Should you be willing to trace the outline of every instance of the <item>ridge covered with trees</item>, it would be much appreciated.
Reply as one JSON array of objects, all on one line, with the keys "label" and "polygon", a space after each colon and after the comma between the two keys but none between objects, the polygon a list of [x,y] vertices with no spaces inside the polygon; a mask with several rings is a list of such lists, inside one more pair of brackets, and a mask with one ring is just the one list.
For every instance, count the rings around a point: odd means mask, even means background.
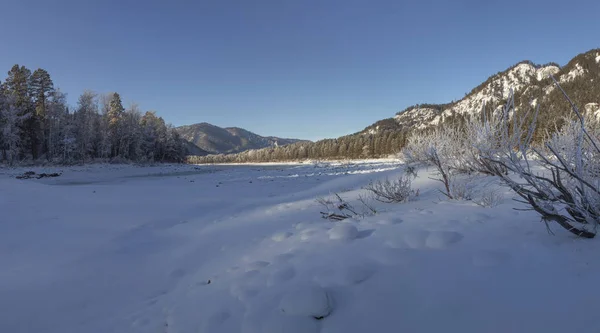
[{"label": "ridge covered with trees", "polygon": [[18,162],[27,161],[33,163],[83,163],[95,160],[113,161],[160,162],[180,162],[184,160],[186,153],[185,143],[175,129],[154,112],[142,112],[135,103],[126,109],[118,93],[99,95],[91,91],[85,91],[78,99],[77,105],[73,108],[67,105],[66,94],[55,87],[50,75],[45,69],[38,69],[33,72],[24,66],[14,65],[10,70],[6,79],[0,82],[0,161],[12,165]]}]

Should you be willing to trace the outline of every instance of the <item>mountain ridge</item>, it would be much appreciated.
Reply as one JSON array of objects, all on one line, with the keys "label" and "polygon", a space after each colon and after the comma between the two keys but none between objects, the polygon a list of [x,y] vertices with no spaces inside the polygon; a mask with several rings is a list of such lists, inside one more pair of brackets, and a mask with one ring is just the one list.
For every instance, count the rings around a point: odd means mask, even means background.
[{"label": "mountain ridge", "polygon": [[303,141],[307,140],[285,138],[281,138],[273,136],[262,136],[248,130],[238,127],[221,127],[205,122],[176,127],[177,132],[188,142],[199,149],[201,153],[195,154],[188,149],[191,155],[222,154],[229,154],[242,152],[247,150],[281,146]]},{"label": "mountain ridge", "polygon": [[512,90],[514,94],[516,112],[524,112],[539,105],[538,126],[540,133],[560,127],[565,116],[569,115],[571,107],[550,76],[554,76],[571,100],[581,109],[591,113],[600,118],[600,47],[574,56],[567,64],[562,67],[555,63],[540,65],[528,60],[519,62],[502,71],[490,76],[459,100],[441,104],[419,104],[410,106],[390,117],[378,121],[366,127],[361,131],[334,139],[326,139],[309,144],[297,143],[271,150],[259,150],[226,157],[210,157],[196,162],[243,162],[247,161],[256,162],[279,161],[303,159],[346,159],[382,157],[398,153],[406,143],[407,137],[414,133],[445,124],[463,124],[471,117],[480,115],[483,110],[495,112],[504,106]]}]

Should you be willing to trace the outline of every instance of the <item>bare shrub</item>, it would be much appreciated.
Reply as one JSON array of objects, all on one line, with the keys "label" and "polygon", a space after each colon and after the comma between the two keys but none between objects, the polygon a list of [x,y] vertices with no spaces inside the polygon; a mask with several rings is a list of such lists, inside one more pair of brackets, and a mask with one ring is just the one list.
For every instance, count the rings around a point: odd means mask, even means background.
[{"label": "bare shrub", "polygon": [[491,189],[493,190],[486,190],[480,195],[478,199],[474,200],[475,203],[480,206],[488,208],[492,208],[497,206],[503,202],[504,198],[500,190],[496,189]]},{"label": "bare shrub", "polygon": [[334,193],[333,197],[325,198],[319,198],[315,200],[326,208],[326,210],[320,212],[322,218],[334,221],[340,221],[349,218],[363,218],[366,216],[376,215],[377,211],[368,201],[368,199],[363,196],[359,196],[358,200],[361,204],[361,209],[356,208],[338,194]]},{"label": "bare shrub", "polygon": [[415,179],[418,177],[418,173],[415,166],[409,165],[407,165],[404,170],[404,172],[407,176],[411,176],[414,180]]},{"label": "bare shrub", "polygon": [[412,177],[408,175],[404,175],[399,178],[394,180],[387,179],[375,181],[370,183],[366,186],[364,188],[372,193],[375,200],[385,203],[399,203],[408,201],[412,197],[414,197],[416,193],[412,188]]},{"label": "bare shrub", "polygon": [[451,178],[449,187],[450,189],[451,199],[458,200],[473,200],[474,195],[474,191],[472,181],[469,179],[457,179]]},{"label": "bare shrub", "polygon": [[[532,138],[536,128],[538,108],[521,116],[515,113],[513,92],[503,110],[498,147],[483,145],[478,147],[483,163],[488,171],[497,176],[520,197],[521,201],[540,214],[547,227],[550,222],[555,222],[570,232],[580,237],[593,238],[600,220],[600,179],[598,173],[600,162],[600,150],[598,140],[598,126],[592,126],[592,133],[588,128],[585,118],[556,81],[552,78],[570,104],[576,118],[568,123],[559,131],[552,134],[544,149],[533,147]],[[508,170],[519,175],[519,181],[509,177],[503,170]],[[534,169],[539,164],[545,172],[538,172]]]}]

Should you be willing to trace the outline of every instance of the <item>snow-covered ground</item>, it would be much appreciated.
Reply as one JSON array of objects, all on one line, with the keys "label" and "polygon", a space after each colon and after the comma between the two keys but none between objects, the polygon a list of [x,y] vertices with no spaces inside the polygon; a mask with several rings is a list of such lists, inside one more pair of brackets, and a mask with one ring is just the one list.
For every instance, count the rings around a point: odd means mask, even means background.
[{"label": "snow-covered ground", "polygon": [[[102,332],[241,332],[348,333],[371,332],[564,332],[595,331],[598,327],[597,311],[600,307],[598,241],[577,239],[553,225],[556,235],[550,235],[535,213],[512,210],[518,205],[506,189],[497,190],[505,199],[496,207],[486,209],[470,201],[446,201],[437,191],[439,185],[427,170],[420,170],[413,187],[420,189],[418,199],[404,204],[377,204],[378,215],[336,222],[320,219],[321,206],[314,199],[336,192],[353,203],[370,180],[402,175],[402,166],[390,161],[343,164],[243,166],[169,166],[141,167],[102,165],[60,168],[0,169],[0,332]],[[57,178],[18,180],[14,176],[27,171],[63,173]],[[473,180],[477,196],[497,186],[490,177]]]}]

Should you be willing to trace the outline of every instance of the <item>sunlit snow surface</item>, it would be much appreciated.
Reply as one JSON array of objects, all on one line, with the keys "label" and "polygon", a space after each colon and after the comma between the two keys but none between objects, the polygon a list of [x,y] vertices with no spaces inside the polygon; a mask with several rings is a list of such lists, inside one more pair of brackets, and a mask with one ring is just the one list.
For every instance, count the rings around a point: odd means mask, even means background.
[{"label": "sunlit snow surface", "polygon": [[[371,332],[566,332],[593,331],[598,327],[597,312],[600,307],[598,240],[578,240],[552,224],[553,237],[535,213],[512,210],[518,205],[507,190],[501,189],[506,199],[495,208],[485,208],[468,201],[447,201],[437,190],[441,184],[431,179],[432,173],[422,168],[413,186],[419,189],[419,198],[404,204],[374,204],[379,212],[376,216],[333,222],[319,218],[323,208],[314,199],[336,192],[359,208],[358,195],[365,193],[361,188],[372,180],[401,175],[402,166],[392,161],[343,164],[305,164],[233,166],[167,166],[145,167],[102,165],[77,167],[0,169],[0,332],[190,332],[230,333],[241,332],[348,333]],[[40,172],[63,172],[61,177],[38,180],[16,180],[14,176],[29,170]],[[491,178],[475,178],[476,196],[497,186]]]}]

